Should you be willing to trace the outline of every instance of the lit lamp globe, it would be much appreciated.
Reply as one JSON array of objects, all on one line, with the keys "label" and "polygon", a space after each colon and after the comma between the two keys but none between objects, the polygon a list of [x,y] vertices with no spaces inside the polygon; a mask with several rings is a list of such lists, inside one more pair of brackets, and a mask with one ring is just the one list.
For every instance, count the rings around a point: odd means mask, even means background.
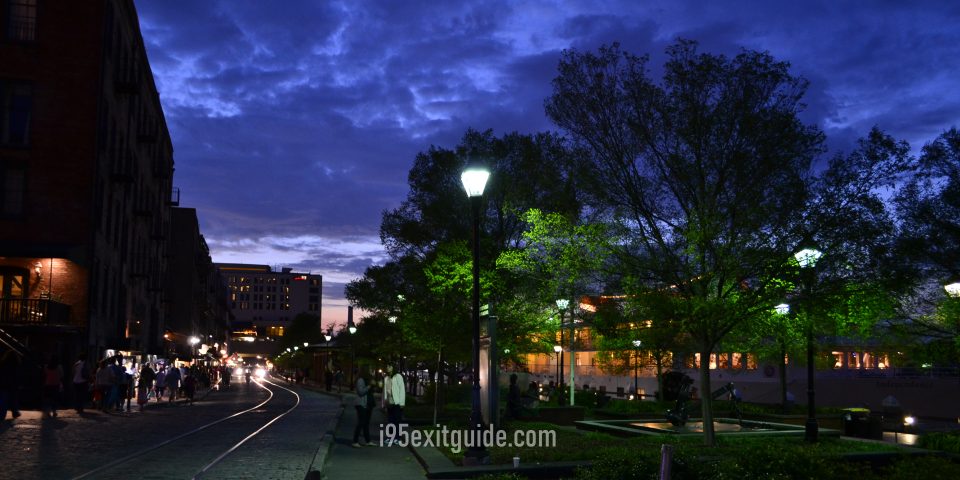
[{"label": "lit lamp globe", "polygon": [[351,325],[348,329],[350,334],[352,334],[356,333],[357,329],[357,327]]},{"label": "lit lamp globe", "polygon": [[199,343],[200,341],[200,339],[196,336],[191,336],[188,341],[191,345],[195,345]]},{"label": "lit lamp globe", "polygon": [[562,310],[566,309],[569,305],[569,300],[567,299],[557,299],[556,302],[557,307]]},{"label": "lit lamp globe", "polygon": [[639,348],[641,346],[642,342],[641,340],[633,340],[632,343],[633,344],[635,348]]},{"label": "lit lamp globe", "polygon": [[476,167],[472,167],[463,171],[461,175],[461,181],[468,197],[478,197],[482,195],[487,181],[489,177],[490,173],[488,170]]},{"label": "lit lamp globe", "polygon": [[952,297],[960,297],[960,282],[956,282],[943,286],[948,295]]},{"label": "lit lamp globe", "polygon": [[776,305],[774,308],[777,314],[784,315],[788,314],[790,311],[790,306],[785,303],[781,303],[783,304]]},{"label": "lit lamp globe", "polygon": [[558,345],[555,345],[553,348],[555,352],[556,353],[560,353],[562,350],[563,349],[562,346]]},{"label": "lit lamp globe", "polygon": [[331,341],[332,336],[330,335],[324,335],[325,341],[327,342]]},{"label": "lit lamp globe", "polygon": [[810,248],[805,248],[794,254],[794,256],[801,268],[805,268],[814,266],[818,260],[822,257],[823,253],[818,250]]}]

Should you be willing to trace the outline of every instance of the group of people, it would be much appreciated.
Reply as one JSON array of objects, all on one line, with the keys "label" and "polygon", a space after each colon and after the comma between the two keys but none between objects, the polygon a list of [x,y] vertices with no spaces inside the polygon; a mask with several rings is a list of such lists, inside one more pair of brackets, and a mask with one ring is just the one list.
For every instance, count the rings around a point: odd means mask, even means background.
[{"label": "group of people", "polygon": [[[381,391],[381,407],[386,409],[389,424],[399,425],[402,419],[402,413],[405,402],[406,388],[403,376],[394,370],[393,365],[388,365],[385,374],[381,380],[374,380],[368,369],[362,368],[356,382],[355,389],[357,400],[355,407],[358,419],[355,427],[352,447],[359,448],[366,446],[372,446],[369,425],[372,413],[377,404],[375,394]],[[359,442],[362,433],[364,442]],[[388,447],[392,443],[392,439],[388,443]]]},{"label": "group of people", "polygon": [[192,404],[198,384],[210,375],[197,368],[188,368],[184,366],[144,363],[137,369],[135,364],[131,364],[129,369],[125,366],[123,357],[119,355],[99,361],[96,371],[92,369],[82,353],[72,368],[72,378],[76,411],[82,414],[89,401],[90,393],[95,407],[105,412],[112,411],[131,411],[131,405],[134,397],[141,413],[151,398],[156,398],[156,402],[161,402],[166,394],[168,404],[172,404],[179,397],[184,398]]}]

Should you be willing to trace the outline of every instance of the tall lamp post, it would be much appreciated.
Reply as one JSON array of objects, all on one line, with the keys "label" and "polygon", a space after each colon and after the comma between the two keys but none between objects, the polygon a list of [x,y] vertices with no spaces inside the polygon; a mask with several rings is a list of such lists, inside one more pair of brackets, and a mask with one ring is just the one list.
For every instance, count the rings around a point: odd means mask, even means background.
[{"label": "tall lamp post", "polygon": [[638,380],[638,374],[640,346],[642,345],[642,341],[638,339],[632,341],[635,350],[634,369],[635,373],[634,384],[634,395],[637,395],[638,400],[640,399],[639,395]]},{"label": "tall lamp post", "polygon": [[191,346],[191,354],[192,352],[191,364],[196,361],[197,353],[197,345],[200,341],[200,338],[196,336],[192,336],[187,340]]},{"label": "tall lamp post", "polygon": [[482,432],[482,421],[480,387],[480,273],[479,265],[480,251],[480,221],[481,199],[485,186],[490,175],[489,171],[480,167],[469,167],[461,173],[461,180],[467,195],[471,202],[472,218],[473,264],[472,272],[473,278],[472,307],[473,340],[472,363],[472,401],[471,424],[476,436],[473,442],[474,446],[469,449],[465,455],[477,463],[483,463],[488,455],[483,445],[478,441]]},{"label": "tall lamp post", "polygon": [[[563,348],[560,344],[552,346],[557,357],[557,367],[556,367],[558,383],[557,384],[556,391],[561,392],[559,379],[561,378],[561,364],[562,366],[561,355]],[[559,395],[558,397],[558,405],[559,403]]]},{"label": "tall lamp post", "polygon": [[[814,364],[813,322],[810,313],[810,294],[813,278],[803,278],[806,325],[807,356],[808,416],[805,425],[805,441],[815,443],[818,439],[818,423],[815,412]],[[811,277],[814,273],[812,269],[823,254],[818,250],[810,248],[805,248],[797,252],[794,256],[802,270]]]},{"label": "tall lamp post", "polygon": [[[564,312],[569,305],[569,300],[561,298],[555,301],[556,304],[559,310],[560,318],[560,345],[563,345]],[[558,377],[558,388],[560,388],[560,395],[558,401],[558,405],[564,405],[564,392],[562,391],[564,370],[563,361],[564,363],[564,354],[561,348],[559,361],[560,365],[560,369]],[[573,403],[573,367],[574,369],[573,360],[573,335],[571,331],[571,346],[570,350],[571,354],[571,392],[570,392],[571,406]]]}]

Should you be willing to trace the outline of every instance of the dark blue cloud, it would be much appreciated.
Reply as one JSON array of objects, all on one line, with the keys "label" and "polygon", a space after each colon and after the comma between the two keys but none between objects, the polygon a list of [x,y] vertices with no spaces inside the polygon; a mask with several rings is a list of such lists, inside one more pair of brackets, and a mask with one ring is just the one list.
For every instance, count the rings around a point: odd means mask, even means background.
[{"label": "dark blue cloud", "polygon": [[831,150],[847,150],[874,125],[918,147],[959,122],[960,94],[954,77],[960,66],[960,5],[956,2],[907,2],[765,1],[729,2],[543,1],[525,2],[493,1],[452,2],[379,0],[362,2],[137,0],[143,34],[175,148],[176,184],[183,189],[183,205],[196,208],[215,260],[288,265],[324,274],[327,305],[342,307],[342,285],[382,258],[377,237],[381,211],[397,206],[406,193],[406,174],[417,152],[434,145],[453,147],[467,128],[530,132],[554,129],[542,112],[561,51],[570,47],[586,52],[617,41],[631,54],[650,54],[652,75],[659,75],[666,47],[681,37],[699,41],[703,51],[735,55],[743,48],[768,51],[811,82],[802,119],[825,130]]}]

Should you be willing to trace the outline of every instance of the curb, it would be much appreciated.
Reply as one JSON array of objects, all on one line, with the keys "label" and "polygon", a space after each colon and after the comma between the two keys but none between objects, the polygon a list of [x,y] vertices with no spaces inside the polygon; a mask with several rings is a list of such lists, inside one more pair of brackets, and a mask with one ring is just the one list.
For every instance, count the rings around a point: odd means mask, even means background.
[{"label": "curb", "polygon": [[327,431],[322,438],[314,457],[305,476],[305,480],[321,480],[323,477],[322,472],[328,455],[334,442],[335,437],[334,433],[339,425],[343,410],[341,407],[338,417],[337,423],[332,431]]}]

